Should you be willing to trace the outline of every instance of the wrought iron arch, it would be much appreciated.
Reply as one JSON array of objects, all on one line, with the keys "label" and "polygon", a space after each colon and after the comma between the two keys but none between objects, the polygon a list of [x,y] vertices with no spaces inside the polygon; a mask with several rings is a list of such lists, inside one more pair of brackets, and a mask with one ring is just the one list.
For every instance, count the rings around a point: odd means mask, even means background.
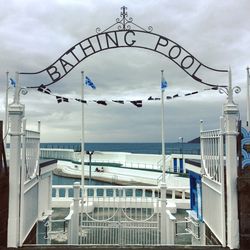
[{"label": "wrought iron arch", "polygon": [[[224,85],[214,84],[199,76],[199,71],[206,70],[223,73],[228,72],[228,70],[222,70],[209,67],[202,63],[190,53],[180,45],[167,37],[151,32],[154,30],[150,25],[147,30],[134,23],[132,18],[128,18],[125,5],[123,6],[120,16],[122,18],[117,18],[115,23],[103,31],[98,27],[96,30],[96,34],[85,39],[76,44],[68,50],[52,64],[44,69],[36,72],[22,72],[19,74],[28,75],[40,75],[45,77],[48,79],[47,83],[42,83],[46,86],[53,84],[63,78],[81,62],[90,56],[105,50],[120,48],[139,48],[149,50],[160,54],[168,58],[181,68],[184,71],[195,80],[201,83],[209,86],[224,87]],[[27,86],[30,88],[36,88],[39,86]],[[132,24],[136,28],[132,30]],[[145,42],[151,40],[150,44]]]}]

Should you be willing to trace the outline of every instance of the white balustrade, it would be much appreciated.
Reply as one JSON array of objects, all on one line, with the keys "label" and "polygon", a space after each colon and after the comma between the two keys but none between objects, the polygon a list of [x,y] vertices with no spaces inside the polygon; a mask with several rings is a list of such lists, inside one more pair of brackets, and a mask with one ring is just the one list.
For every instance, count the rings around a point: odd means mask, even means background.
[{"label": "white balustrade", "polygon": [[[158,199],[160,191],[159,187],[155,186],[94,186],[87,185],[85,188],[85,198],[89,201],[102,201],[104,202],[110,200],[110,199],[124,201],[129,199],[135,201],[133,202],[140,201],[145,201],[150,200],[155,201]],[[53,193],[52,201],[54,204],[58,201],[65,201],[65,207],[72,201],[73,197],[69,195],[70,190],[73,190],[73,186],[69,185],[52,185]],[[168,196],[171,196],[166,200],[171,201],[178,203],[189,203],[189,188],[172,187],[167,189]],[[64,206],[63,204],[60,205]]]}]

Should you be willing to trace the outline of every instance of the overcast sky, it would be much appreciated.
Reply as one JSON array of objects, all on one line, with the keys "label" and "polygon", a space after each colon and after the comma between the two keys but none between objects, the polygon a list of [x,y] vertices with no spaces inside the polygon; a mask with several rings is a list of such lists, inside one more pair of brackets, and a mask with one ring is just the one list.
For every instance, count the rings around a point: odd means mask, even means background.
[{"label": "overcast sky", "polygon": [[[128,17],[132,17],[134,22],[144,28],[153,26],[153,32],[171,39],[182,46],[203,63],[208,66],[219,69],[227,69],[231,65],[233,76],[233,84],[241,87],[241,93],[235,96],[235,102],[239,104],[240,114],[244,125],[246,114],[246,68],[249,63],[250,34],[249,30],[250,20],[250,0],[206,0],[202,1],[188,0],[139,0],[135,1],[105,0],[100,1],[94,0],[15,0],[0,0],[0,73],[1,91],[0,100],[1,104],[0,119],[4,121],[5,102],[6,71],[14,78],[15,72],[36,72],[48,67],[66,51],[82,40],[96,34],[96,28],[99,27],[104,30],[115,22],[116,18],[120,17],[120,9],[123,5],[127,6]],[[195,81],[169,59],[151,51],[135,48],[121,48],[99,52],[83,61],[61,80],[49,87],[54,94],[69,97],[80,98],[81,69],[95,82],[97,89],[85,88],[85,100],[110,100],[114,99],[133,100],[139,99],[146,100],[149,96],[160,97],[161,68],[164,70],[165,77],[169,85],[166,91],[166,95],[183,94],[198,90],[199,94],[175,99],[165,103],[166,128],[166,142],[176,142],[180,136],[187,141],[199,136],[199,121],[204,119],[206,128],[219,128],[219,117],[222,113],[222,106],[227,97],[216,91],[209,91],[201,92],[208,87]],[[160,102],[153,102],[143,101],[143,108],[138,108],[127,102],[123,105],[109,102],[107,106],[103,106],[89,102],[85,107],[85,142],[161,142],[161,109]],[[21,96],[21,101],[25,106],[28,127],[33,128],[37,121],[41,119],[42,127],[42,134],[41,138],[43,142],[79,142],[81,134],[81,104],[74,101],[66,103],[57,104],[55,97],[43,94],[31,89],[26,96]],[[45,82],[39,77],[33,85],[39,85]],[[25,87],[27,78],[20,77],[20,83]],[[228,76],[226,75],[217,82],[227,82]],[[9,102],[14,92],[11,88]]]}]

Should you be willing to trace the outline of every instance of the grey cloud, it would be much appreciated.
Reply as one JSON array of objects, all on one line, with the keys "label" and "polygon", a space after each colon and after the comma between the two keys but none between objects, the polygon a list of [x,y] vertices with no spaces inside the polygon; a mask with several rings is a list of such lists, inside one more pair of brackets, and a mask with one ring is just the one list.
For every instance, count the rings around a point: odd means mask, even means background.
[{"label": "grey cloud", "polygon": [[[240,85],[243,93],[235,97],[241,109],[241,117],[245,120],[245,69],[249,62],[248,54],[250,41],[249,28],[249,11],[250,4],[249,0],[235,1],[231,0],[225,1],[210,0],[206,1],[174,1],[156,0],[122,1],[108,0],[100,1],[94,0],[76,1],[37,1],[31,0],[23,1],[11,0],[6,4],[2,0],[0,14],[0,61],[1,65],[0,82],[0,96],[1,100],[0,119],[4,118],[4,111],[5,72],[9,71],[12,78],[15,71],[38,71],[53,63],[64,52],[83,39],[94,34],[97,27],[104,29],[113,23],[120,13],[120,7],[125,4],[128,8],[128,17],[133,17],[133,21],[144,28],[152,25],[155,33],[161,34],[177,42],[205,64],[215,68],[225,68],[232,67],[234,83]],[[98,85],[95,91],[85,88],[85,99],[116,99],[146,98],[151,95],[160,96],[160,70],[164,69],[166,78],[170,85],[165,94],[185,93],[187,91],[202,90],[206,87],[194,81],[171,61],[153,52],[133,48],[129,49],[118,49],[101,52],[86,59],[61,81],[51,86],[52,93],[80,98],[81,69]],[[86,137],[88,141],[104,142],[108,141],[147,142],[160,141],[160,103],[150,104],[146,102],[140,110],[128,103],[124,105],[110,104],[105,108],[93,103],[86,105]],[[42,141],[80,141],[81,106],[79,103],[57,104],[53,97],[30,91],[29,95],[21,97],[26,106],[26,114],[30,125],[38,120],[42,121]],[[226,96],[220,95],[216,92],[204,92],[203,94],[166,103],[166,141],[177,141],[179,136],[183,136],[186,141],[199,135],[199,119],[207,120],[211,128],[218,127],[218,121]],[[227,81],[228,75],[213,79],[219,83]],[[39,85],[45,82],[43,78],[39,78],[33,83]],[[27,78],[21,76],[21,82],[25,85]]]}]

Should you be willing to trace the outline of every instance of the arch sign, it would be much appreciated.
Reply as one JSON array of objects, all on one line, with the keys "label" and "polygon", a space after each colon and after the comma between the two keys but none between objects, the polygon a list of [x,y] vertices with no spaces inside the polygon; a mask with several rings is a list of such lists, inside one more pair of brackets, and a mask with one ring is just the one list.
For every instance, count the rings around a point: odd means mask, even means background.
[{"label": "arch sign", "polygon": [[[120,13],[121,19],[117,18],[115,23],[105,30],[101,32],[100,27],[96,29],[96,34],[85,39],[76,44],[68,50],[52,64],[46,68],[40,71],[32,73],[26,72],[22,72],[19,74],[28,75],[36,75],[43,78],[46,81],[42,83],[46,86],[50,85],[58,81],[68,74],[76,66],[82,61],[90,56],[102,51],[118,48],[139,48],[144,49],[158,53],[168,58],[180,67],[184,71],[195,80],[209,86],[223,86],[221,85],[212,83],[204,79],[204,72],[213,71],[213,72],[222,73],[229,72],[226,70],[220,70],[209,67],[205,65],[177,43],[164,36],[152,32],[152,28],[150,25],[147,30],[134,23],[132,18],[127,18],[126,7],[123,5],[121,15]],[[132,24],[137,29],[131,29]],[[117,25],[117,29],[111,29]],[[35,86],[30,86],[31,89]]]}]

